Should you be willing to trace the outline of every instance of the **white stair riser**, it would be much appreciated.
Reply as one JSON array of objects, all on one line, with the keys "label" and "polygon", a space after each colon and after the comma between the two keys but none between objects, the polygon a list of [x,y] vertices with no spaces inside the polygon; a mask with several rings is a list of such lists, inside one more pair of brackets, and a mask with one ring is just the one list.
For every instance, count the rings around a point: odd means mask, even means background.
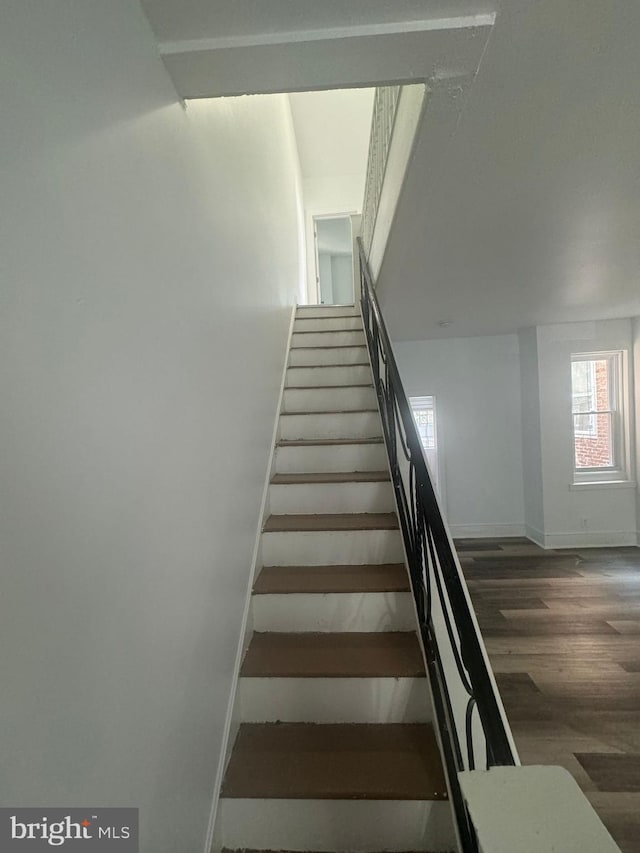
[{"label": "white stair riser", "polygon": [[361,331],[338,331],[334,332],[328,332],[292,333],[291,347],[321,347],[350,346],[361,345],[365,343],[364,333]]},{"label": "white stair riser", "polygon": [[366,346],[356,346],[312,348],[306,348],[302,347],[292,348],[289,354],[289,366],[316,365],[343,365],[366,361],[368,357]]},{"label": "white stair riser", "polygon": [[426,678],[392,677],[333,678],[261,678],[240,678],[239,683],[239,714],[242,722],[271,722],[350,723],[422,723],[431,721],[430,704]]},{"label": "white stair riser", "polygon": [[363,327],[362,320],[359,316],[344,317],[304,318],[297,315],[294,324],[293,332],[317,331],[324,332],[332,330],[340,331],[356,329],[360,331]]},{"label": "white stair riser", "polygon": [[283,395],[282,412],[293,412],[346,411],[352,410],[371,409],[376,407],[377,400],[373,387],[350,387],[322,388],[318,387],[309,389],[285,388]]},{"label": "white stair riser", "polygon": [[334,853],[367,853],[371,851],[449,851],[456,847],[450,805],[447,801],[356,800],[248,799],[221,798],[220,802],[222,846],[232,849],[250,849],[316,851],[330,851]]},{"label": "white stair riser", "polygon": [[355,513],[361,512],[377,513],[394,511],[395,507],[392,485],[389,481],[359,483],[357,482],[338,483],[271,484],[269,489],[270,513],[279,515],[294,514]]},{"label": "white stair riser", "polygon": [[262,533],[262,544],[264,565],[269,566],[336,565],[359,565],[373,563],[394,563],[403,562],[404,557],[399,530],[358,530],[354,531],[273,532]]},{"label": "white stair riser", "polygon": [[279,446],[276,451],[276,473],[307,473],[369,471],[387,470],[387,458],[383,442],[374,444],[314,445],[304,446]]},{"label": "white stair riser", "polygon": [[294,367],[287,370],[286,381],[286,387],[297,386],[326,386],[367,384],[372,382],[372,372],[368,363],[364,365],[350,366]]},{"label": "white stair riser", "polygon": [[382,427],[379,414],[376,410],[369,412],[346,412],[308,415],[302,414],[283,414],[280,418],[280,438],[285,440],[308,439],[372,438],[382,436]]},{"label": "white stair riser", "polygon": [[298,306],[295,318],[323,317],[342,316],[347,315],[356,316],[360,316],[360,312],[358,307],[354,305],[334,306],[327,306],[318,305],[314,306]]},{"label": "white stair riser", "polygon": [[367,592],[363,593],[293,594],[264,594],[252,596],[253,628],[260,632],[378,632],[415,630],[416,624],[410,592],[397,592],[379,593]]}]

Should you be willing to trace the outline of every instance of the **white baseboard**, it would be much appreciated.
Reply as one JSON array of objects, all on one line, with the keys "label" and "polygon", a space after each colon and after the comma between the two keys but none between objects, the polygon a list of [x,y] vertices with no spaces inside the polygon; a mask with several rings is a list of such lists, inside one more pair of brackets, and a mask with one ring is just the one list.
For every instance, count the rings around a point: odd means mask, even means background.
[{"label": "white baseboard", "polygon": [[238,689],[239,673],[243,658],[252,636],[253,628],[250,609],[252,590],[261,559],[261,536],[264,523],[269,512],[268,498],[270,481],[273,473],[276,444],[288,363],[288,357],[296,312],[295,304],[292,310],[284,358],[284,363],[273,430],[259,517],[259,521],[254,548],[236,657],[219,759],[213,791],[212,802],[204,849],[204,853],[216,853],[222,849],[222,838],[216,821],[222,782],[240,724],[240,713],[238,699]]},{"label": "white baseboard", "polygon": [[449,523],[449,529],[453,538],[498,538],[521,537],[526,535],[525,524],[461,524]]},{"label": "white baseboard", "polygon": [[640,531],[586,531],[551,533],[547,534],[532,526],[526,524],[525,533],[526,537],[536,544],[545,549],[584,548],[634,546],[640,546]]},{"label": "white baseboard", "polygon": [[595,531],[589,532],[582,531],[578,532],[551,533],[544,536],[544,547],[548,549],[577,548],[592,548],[601,547],[632,546],[638,545],[638,535],[636,531]]}]

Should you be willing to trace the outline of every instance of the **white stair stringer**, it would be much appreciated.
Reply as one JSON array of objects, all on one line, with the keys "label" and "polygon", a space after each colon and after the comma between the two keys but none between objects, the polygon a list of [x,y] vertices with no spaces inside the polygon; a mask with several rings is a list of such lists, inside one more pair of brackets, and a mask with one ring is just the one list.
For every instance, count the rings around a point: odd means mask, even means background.
[{"label": "white stair stringer", "polygon": [[451,851],[456,845],[451,822],[450,805],[447,801],[385,800],[236,799],[222,799],[222,840],[224,847],[232,849],[318,851],[337,853],[370,853],[374,851]]}]

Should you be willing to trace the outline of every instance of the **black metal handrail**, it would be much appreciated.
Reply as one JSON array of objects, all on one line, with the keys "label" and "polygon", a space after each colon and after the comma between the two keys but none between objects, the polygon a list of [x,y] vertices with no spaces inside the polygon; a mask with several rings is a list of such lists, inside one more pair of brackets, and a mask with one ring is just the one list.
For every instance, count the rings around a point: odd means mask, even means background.
[{"label": "black metal handrail", "polygon": [[411,583],[427,665],[436,723],[456,821],[456,828],[462,851],[477,851],[477,843],[458,780],[459,771],[519,764],[504,711],[488,661],[456,553],[441,512],[415,422],[404,390],[371,278],[361,240],[360,242],[361,298],[364,325],[372,366]]}]

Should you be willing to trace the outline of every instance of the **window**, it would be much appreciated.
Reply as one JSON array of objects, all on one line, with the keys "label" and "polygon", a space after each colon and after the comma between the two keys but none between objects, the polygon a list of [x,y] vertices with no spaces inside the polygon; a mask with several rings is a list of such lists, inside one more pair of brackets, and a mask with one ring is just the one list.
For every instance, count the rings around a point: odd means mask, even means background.
[{"label": "window", "polygon": [[[574,416],[574,432],[576,436],[586,436],[593,437],[597,435],[597,427],[595,415],[587,414],[597,410],[598,404],[596,389],[596,360],[573,360],[572,365],[572,408]],[[605,362],[599,362],[601,366]]]},{"label": "window", "polygon": [[576,354],[571,356],[572,411],[574,455],[574,481],[578,483],[626,479],[626,472],[622,388],[622,352]]},{"label": "window", "polygon": [[439,486],[439,476],[438,467],[435,401],[433,396],[423,396],[421,397],[411,397],[409,401],[432,477],[434,487],[438,492]]}]

